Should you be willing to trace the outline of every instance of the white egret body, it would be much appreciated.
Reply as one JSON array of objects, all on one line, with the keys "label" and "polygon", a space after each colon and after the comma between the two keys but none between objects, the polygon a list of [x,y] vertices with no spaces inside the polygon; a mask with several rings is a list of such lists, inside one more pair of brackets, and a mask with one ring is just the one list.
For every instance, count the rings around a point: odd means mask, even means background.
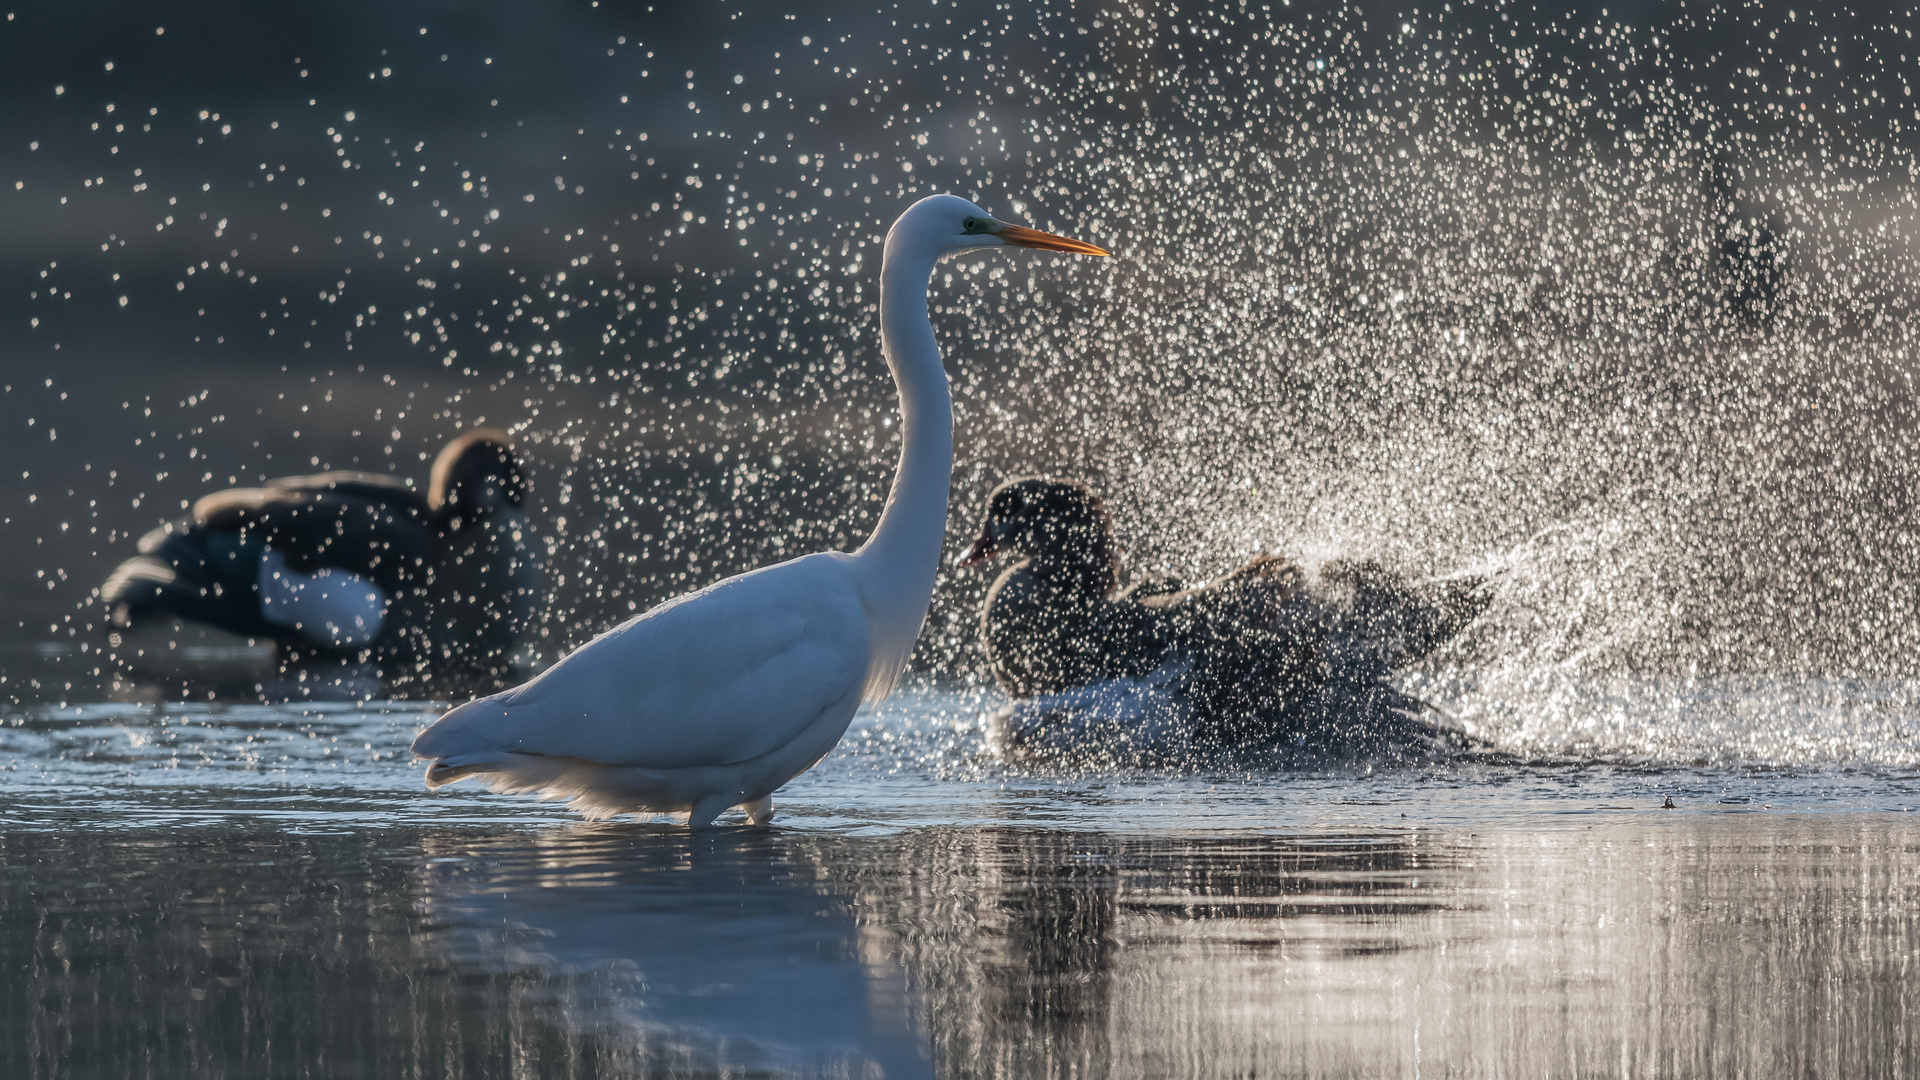
[{"label": "white egret body", "polygon": [[878,700],[894,689],[927,611],[943,544],[952,459],[952,400],[927,311],[928,284],[939,258],[971,249],[1005,244],[1105,255],[1093,245],[1000,222],[966,199],[938,194],[915,203],[895,222],[886,239],[881,276],[881,343],[900,396],[903,446],[898,471],[878,527],[858,552],[810,555],[727,579],[657,607],[596,638],[523,687],[467,703],[445,714],[413,743],[414,754],[432,759],[425,777],[431,788],[469,776],[484,776],[496,791],[533,791],[568,799],[589,816],[687,811],[691,826],[705,826],[730,806],[744,806],[755,823],[771,817],[771,793],[824,757],[838,742],[862,700]]}]

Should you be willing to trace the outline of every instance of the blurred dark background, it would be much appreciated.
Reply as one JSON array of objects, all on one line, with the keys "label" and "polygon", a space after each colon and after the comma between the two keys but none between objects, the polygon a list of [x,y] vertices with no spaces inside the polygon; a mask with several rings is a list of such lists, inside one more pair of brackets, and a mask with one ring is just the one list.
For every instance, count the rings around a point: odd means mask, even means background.
[{"label": "blurred dark background", "polygon": [[[348,3],[302,5],[75,3],[12,11],[0,25],[0,326],[5,328],[0,397],[0,697],[92,694],[102,628],[91,592],[141,535],[213,489],[324,468],[375,469],[423,482],[428,459],[448,433],[477,424],[511,428],[529,456],[553,589],[535,651],[542,659],[681,589],[769,559],[861,541],[891,479],[892,398],[870,326],[879,236],[912,198],[951,189],[1010,216],[1100,241],[1137,260],[1165,253],[1152,220],[1120,212],[1144,145],[1195,146],[1189,165],[1228,141],[1303,140],[1422,87],[1451,141],[1613,162],[1638,155],[1618,134],[1639,130],[1691,149],[1707,245],[1727,266],[1719,291],[1744,311],[1772,303],[1789,260],[1771,247],[1791,206],[1755,167],[1817,147],[1878,207],[1913,200],[1915,15],[1897,4],[1834,11],[1695,4],[1229,4],[1182,14],[1095,3],[900,2],[896,4]],[[1075,383],[1005,308],[1014,277],[1037,306],[1057,278],[1084,304],[1101,289],[1056,260],[959,269],[968,305],[936,306],[962,421],[952,530],[957,547],[986,488],[1010,470],[1075,471],[1115,481],[1139,387]],[[1206,112],[1201,95],[1272,69],[1328,63],[1355,76],[1314,90],[1317,111],[1299,118]],[[980,576],[944,580],[917,666],[966,676]],[[1218,177],[1192,182],[1196,200],[1155,211],[1203,210]],[[1075,144],[1109,155],[1102,169],[1068,160]],[[1035,324],[1057,326],[1069,309],[1056,301]],[[1156,499],[1135,493],[1121,503],[1143,514]],[[1730,317],[1726,335],[1766,332]],[[1134,404],[1104,412],[1087,394]],[[1213,204],[1210,229],[1237,219]]]}]

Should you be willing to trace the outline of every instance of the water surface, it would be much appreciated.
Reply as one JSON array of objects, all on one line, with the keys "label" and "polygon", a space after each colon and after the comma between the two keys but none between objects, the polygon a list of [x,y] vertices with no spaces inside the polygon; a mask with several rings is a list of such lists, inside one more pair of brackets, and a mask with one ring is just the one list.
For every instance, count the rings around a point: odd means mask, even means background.
[{"label": "water surface", "polygon": [[[665,822],[582,823],[561,806],[459,786],[428,795],[404,749],[434,711],[419,705],[87,705],[14,710],[0,729],[0,1071],[9,1076],[1241,1076],[1914,1075],[1920,1063],[1911,1017],[1920,1006],[1920,773],[1872,758],[1747,765],[1482,754],[1455,761],[1244,771],[1031,773],[986,755],[976,721],[990,698],[925,686],[860,719],[839,751],[780,795],[778,826],[692,834]],[[1754,698],[1751,685],[1696,688],[1703,716]]]}]

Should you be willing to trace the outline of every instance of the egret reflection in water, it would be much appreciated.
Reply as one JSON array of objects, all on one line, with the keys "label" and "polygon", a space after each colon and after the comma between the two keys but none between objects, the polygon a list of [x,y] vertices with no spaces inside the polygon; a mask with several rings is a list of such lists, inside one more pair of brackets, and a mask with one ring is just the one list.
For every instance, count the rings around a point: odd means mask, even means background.
[{"label": "egret reflection in water", "polygon": [[932,1076],[907,1000],[899,959],[864,942],[849,898],[830,891],[807,865],[790,865],[787,846],[765,833],[704,834],[688,839],[658,828],[579,829],[482,841],[429,837],[423,850],[422,902],[426,916],[441,928],[441,947],[460,962],[483,970],[533,972],[549,990],[530,999],[558,1022],[628,1045],[651,1068],[693,1067],[783,1073],[863,1075],[870,1062],[888,1077]]}]

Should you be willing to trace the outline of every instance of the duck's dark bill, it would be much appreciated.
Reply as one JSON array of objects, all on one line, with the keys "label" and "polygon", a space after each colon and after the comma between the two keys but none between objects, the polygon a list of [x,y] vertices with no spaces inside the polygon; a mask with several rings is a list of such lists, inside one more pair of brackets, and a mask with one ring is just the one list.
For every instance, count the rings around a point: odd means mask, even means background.
[{"label": "duck's dark bill", "polygon": [[1093,244],[1046,232],[1003,223],[995,231],[1008,245],[1099,256],[1109,256],[1110,252]]},{"label": "duck's dark bill", "polygon": [[955,565],[962,568],[969,567],[985,561],[997,554],[997,548],[990,533],[983,529],[981,535],[976,539],[965,553],[955,560]]}]

